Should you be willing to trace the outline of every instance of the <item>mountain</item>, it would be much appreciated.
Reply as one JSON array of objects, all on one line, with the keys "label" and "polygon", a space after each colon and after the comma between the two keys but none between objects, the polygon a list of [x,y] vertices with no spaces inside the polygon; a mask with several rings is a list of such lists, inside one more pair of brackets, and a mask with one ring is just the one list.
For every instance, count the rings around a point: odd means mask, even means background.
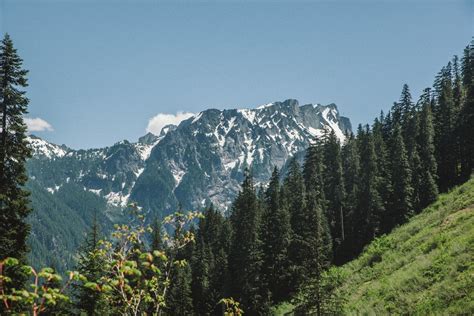
[{"label": "mountain", "polygon": [[[300,156],[313,140],[332,130],[342,142],[351,128],[350,119],[340,116],[336,104],[322,105],[305,104],[300,106],[296,100],[289,99],[283,102],[275,102],[251,109],[205,110],[175,126],[171,125],[164,127],[159,135],[147,134],[134,143],[124,140],[109,147],[84,150],[74,150],[64,145],[56,145],[34,136],[29,137],[34,156],[27,163],[32,193],[33,207],[43,223],[48,221],[48,203],[44,198],[40,204],[38,197],[45,197],[47,191],[54,203],[68,208],[70,212],[80,216],[84,224],[69,227],[74,233],[74,239],[80,239],[87,223],[91,221],[93,212],[81,209],[80,203],[64,196],[81,196],[82,200],[97,201],[88,205],[103,217],[104,226],[108,227],[122,218],[124,209],[130,201],[137,202],[149,216],[162,216],[174,211],[180,206],[186,209],[201,208],[211,202],[225,212],[238,192],[245,167],[251,168],[257,184],[263,184],[269,179],[274,166],[282,168],[291,156]],[[48,238],[60,239],[47,230],[42,230],[44,243],[50,248],[55,246]],[[40,234],[35,231],[39,224],[32,221],[33,236]]]}]

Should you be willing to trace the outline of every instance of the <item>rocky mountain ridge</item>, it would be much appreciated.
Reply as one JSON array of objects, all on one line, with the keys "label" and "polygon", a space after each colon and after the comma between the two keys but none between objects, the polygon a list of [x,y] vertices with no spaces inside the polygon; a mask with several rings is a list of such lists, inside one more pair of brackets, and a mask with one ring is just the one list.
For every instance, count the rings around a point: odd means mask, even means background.
[{"label": "rocky mountain ridge", "polygon": [[64,145],[59,146],[33,136],[30,139],[34,154],[29,164],[29,174],[52,194],[62,186],[71,182],[82,185],[84,189],[105,199],[110,206],[125,207],[129,201],[135,201],[149,211],[165,213],[180,205],[186,208],[196,208],[212,202],[225,211],[238,191],[244,168],[248,167],[252,170],[257,182],[267,181],[274,166],[281,168],[290,157],[304,150],[314,138],[320,137],[327,131],[333,130],[342,142],[351,128],[349,119],[340,116],[336,104],[318,105],[308,104],[300,106],[296,100],[289,99],[283,102],[275,102],[252,109],[205,110],[175,126],[166,126],[158,136],[150,133],[142,137],[135,143],[124,140],[109,147],[85,150],[73,150]]}]

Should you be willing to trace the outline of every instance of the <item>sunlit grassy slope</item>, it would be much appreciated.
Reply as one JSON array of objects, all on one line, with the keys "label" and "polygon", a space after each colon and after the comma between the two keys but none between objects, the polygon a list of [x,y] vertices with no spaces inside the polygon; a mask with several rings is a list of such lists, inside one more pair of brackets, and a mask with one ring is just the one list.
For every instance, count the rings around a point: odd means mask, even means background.
[{"label": "sunlit grassy slope", "polygon": [[347,298],[345,309],[348,314],[439,314],[451,315],[456,314],[474,314],[474,179],[446,194],[441,195],[437,201],[407,223],[396,229],[390,234],[376,240],[370,244],[359,258],[340,268],[346,277],[340,292]]},{"label": "sunlit grassy slope", "polygon": [[[437,201],[407,223],[395,229],[391,233],[372,242],[357,259],[339,268],[344,280],[336,293],[345,300],[344,309],[346,315],[385,315],[389,314],[422,315],[474,315],[474,178],[469,181],[448,193],[440,195]],[[291,305],[283,304],[274,310],[275,314],[282,315],[292,311]]]}]

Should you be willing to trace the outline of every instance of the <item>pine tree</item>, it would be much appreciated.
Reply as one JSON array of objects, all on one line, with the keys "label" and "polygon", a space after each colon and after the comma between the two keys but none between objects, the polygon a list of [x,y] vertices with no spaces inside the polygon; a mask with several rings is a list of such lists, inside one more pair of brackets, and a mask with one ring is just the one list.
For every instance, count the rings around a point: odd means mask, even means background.
[{"label": "pine tree", "polygon": [[[99,246],[100,234],[96,215],[94,218],[91,229],[87,236],[83,245],[79,251],[77,271],[87,278],[88,281],[95,282],[106,275],[107,271],[104,270],[105,263],[103,257],[100,252]],[[88,315],[102,315],[107,312],[107,304],[103,293],[94,289],[89,288],[79,283],[75,288],[77,300],[75,304],[77,309],[82,312],[84,312]]]},{"label": "pine tree", "polygon": [[[10,36],[6,34],[0,45],[0,115],[1,119],[0,142],[0,260],[9,257],[14,257],[24,261],[27,250],[26,240],[29,232],[29,225],[25,222],[30,211],[28,197],[29,193],[24,188],[27,178],[25,167],[26,159],[31,156],[26,134],[27,128],[23,120],[23,115],[27,113],[28,100],[22,88],[27,87],[27,70],[22,69],[22,60],[18,55]],[[18,272],[13,276],[14,280],[11,286],[18,287],[23,280],[22,274]]]},{"label": "pine tree", "polygon": [[352,258],[354,254],[353,249],[355,249],[353,243],[356,239],[355,235],[356,229],[356,215],[358,202],[360,169],[359,155],[356,140],[352,132],[347,138],[346,142],[341,151],[344,186],[346,195],[345,194],[344,209],[345,219],[344,219],[347,237],[345,238],[341,248],[335,255],[335,264],[341,264]]},{"label": "pine tree", "polygon": [[396,124],[394,131],[391,147],[392,167],[392,179],[393,195],[391,199],[390,214],[389,214],[392,221],[392,226],[403,223],[407,218],[413,214],[413,208],[412,199],[413,195],[412,176],[404,143],[400,126]]},{"label": "pine tree", "polygon": [[333,130],[331,131],[328,136],[324,144],[323,152],[324,158],[324,186],[325,196],[328,203],[327,207],[328,207],[329,220],[333,242],[334,251],[341,245],[345,237],[344,218],[345,218],[344,211],[345,190],[343,180],[343,176],[341,156],[341,145]]},{"label": "pine tree", "polygon": [[212,300],[210,298],[210,264],[212,264],[212,255],[210,250],[203,237],[199,238],[197,243],[193,258],[191,262],[192,272],[192,281],[191,285],[192,291],[193,305],[198,315],[210,315],[213,308]]},{"label": "pine tree", "polygon": [[431,110],[430,93],[430,89],[426,88],[420,99],[419,103],[421,107],[419,136],[418,141],[420,163],[418,169],[420,172],[417,191],[419,199],[418,209],[423,209],[435,200],[438,194],[438,190],[436,182],[437,178],[437,174],[434,143],[434,133],[433,120]]},{"label": "pine tree", "polygon": [[[391,180],[391,161],[387,143],[390,143],[391,131],[385,131],[386,127],[384,126],[385,118],[382,113],[380,117],[375,119],[372,128],[372,136],[375,150],[375,156],[377,168],[378,179],[377,190],[380,196],[384,210],[388,210],[392,191]],[[379,218],[379,233],[384,233],[389,230],[387,220],[388,220],[387,216],[383,216],[380,213]]]},{"label": "pine tree", "polygon": [[457,149],[454,132],[455,114],[455,109],[453,96],[451,68],[451,62],[441,70],[435,81],[436,103],[435,111],[436,125],[436,133],[435,138],[438,167],[439,185],[440,191],[444,192],[456,183],[457,173],[457,164],[456,160],[457,154]]},{"label": "pine tree", "polygon": [[366,244],[380,233],[381,221],[385,216],[385,209],[380,194],[380,177],[377,165],[377,158],[374,143],[373,136],[367,125],[364,131],[359,125],[357,138],[359,151],[360,171],[360,182],[357,201],[358,205],[354,220],[356,229],[355,236],[355,251],[359,252],[365,244]]},{"label": "pine tree", "polygon": [[193,315],[194,311],[193,306],[191,288],[191,282],[192,278],[191,271],[189,264],[187,264],[182,267],[177,267],[175,268],[171,278],[171,284],[169,293],[166,301],[167,305],[170,315],[183,316]]},{"label": "pine tree", "polygon": [[251,314],[255,314],[259,313],[261,308],[265,309],[264,299],[261,295],[260,290],[260,275],[262,255],[261,252],[261,243],[259,234],[260,220],[260,205],[255,192],[252,175],[246,170],[242,188],[232,206],[231,221],[232,225],[233,237],[232,245],[229,257],[229,265],[232,282],[232,297],[238,300],[242,305],[246,313]]},{"label": "pine tree", "polygon": [[151,249],[153,250],[163,250],[163,240],[162,223],[156,216],[152,223]]},{"label": "pine tree", "polygon": [[[401,117],[399,122],[397,121],[393,123],[397,124],[395,123],[400,123],[402,126],[403,131],[406,132],[406,128],[408,123],[410,114],[412,111],[413,103],[412,98],[408,84],[404,84],[402,90],[399,102],[401,109]],[[406,133],[404,133],[403,137],[407,137]]]},{"label": "pine tree", "polygon": [[231,233],[228,220],[224,218],[220,212],[211,204],[204,212],[204,218],[200,220],[197,235],[197,243],[192,262],[193,281],[192,285],[193,291],[193,302],[196,312],[200,314],[220,314],[220,310],[217,303],[221,298],[229,296],[227,286],[229,281],[228,274],[228,265],[227,258],[229,250]]},{"label": "pine tree", "polygon": [[420,129],[419,122],[419,114],[416,108],[414,106],[407,118],[404,141],[406,145],[407,157],[412,176],[411,179],[411,186],[413,189],[412,199],[412,203],[413,209],[417,211],[421,210],[420,201],[421,179],[420,158],[419,154],[418,141]]},{"label": "pine tree", "polygon": [[265,207],[262,218],[262,225],[261,232],[263,261],[262,268],[262,278],[268,290],[266,291],[270,296],[273,303],[278,303],[288,298],[288,288],[290,280],[288,257],[288,249],[290,244],[291,230],[289,213],[280,188],[280,176],[277,168],[275,167],[270,180],[269,186],[265,193]]},{"label": "pine tree", "polygon": [[319,202],[319,194],[316,190],[314,185],[311,190],[310,188],[307,194],[307,206],[308,218],[307,225],[308,233],[305,240],[309,246],[306,253],[306,261],[304,262],[306,270],[306,278],[314,284],[314,299],[316,303],[316,310],[318,315],[322,315],[322,306],[323,294],[322,290],[323,276],[323,272],[329,267],[332,260],[332,247],[330,231],[325,214]]},{"label": "pine tree", "polygon": [[464,94],[458,120],[457,136],[460,141],[460,166],[461,164],[460,177],[460,181],[466,181],[470,178],[474,168],[474,41],[472,41],[470,46],[466,47],[462,61],[462,79]]},{"label": "pine tree", "polygon": [[288,171],[285,178],[283,187],[285,200],[289,210],[292,236],[288,255],[289,257],[290,270],[292,283],[289,287],[290,293],[295,294],[298,290],[304,279],[304,270],[303,263],[305,259],[305,237],[307,229],[306,227],[307,221],[306,215],[305,190],[303,176],[301,171],[301,167],[295,158],[292,158],[289,163]]},{"label": "pine tree", "polygon": [[304,173],[306,192],[306,220],[304,241],[307,248],[305,252],[306,256],[304,263],[306,277],[313,279],[317,282],[320,278],[324,269],[326,269],[332,260],[332,239],[326,215],[326,202],[323,190],[324,186],[323,177],[323,157],[321,144],[317,143],[309,147],[307,151],[304,167]]}]

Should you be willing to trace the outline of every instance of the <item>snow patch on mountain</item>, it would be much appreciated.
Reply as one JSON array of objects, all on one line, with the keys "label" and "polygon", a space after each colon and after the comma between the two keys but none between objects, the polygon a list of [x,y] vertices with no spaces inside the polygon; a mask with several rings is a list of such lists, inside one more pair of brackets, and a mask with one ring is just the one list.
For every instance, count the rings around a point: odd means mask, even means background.
[{"label": "snow patch on mountain", "polygon": [[62,147],[48,142],[40,138],[33,136],[28,136],[27,139],[29,145],[33,152],[33,155],[39,156],[43,156],[50,159],[58,157],[62,157],[67,154],[67,150]]}]

